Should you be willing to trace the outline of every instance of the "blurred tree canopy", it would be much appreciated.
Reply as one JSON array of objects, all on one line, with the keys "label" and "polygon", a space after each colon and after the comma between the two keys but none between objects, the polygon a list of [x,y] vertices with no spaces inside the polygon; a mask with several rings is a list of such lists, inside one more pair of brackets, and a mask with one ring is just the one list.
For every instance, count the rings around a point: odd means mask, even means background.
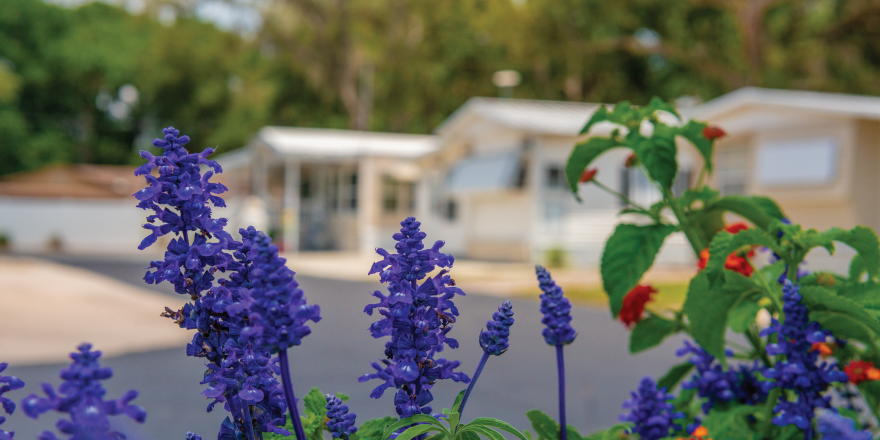
[{"label": "blurred tree canopy", "polygon": [[[0,175],[37,168],[54,162],[131,163],[165,125],[174,125],[194,138],[194,150],[215,145],[221,153],[242,146],[263,125],[351,128],[397,132],[428,133],[471,96],[497,96],[490,79],[495,70],[517,69],[524,79],[514,92],[517,98],[610,102],[626,99],[642,104],[655,94],[667,99],[706,100],[746,85],[879,95],[880,87],[880,0],[443,0],[266,0],[259,4],[263,25],[250,36],[227,32],[193,18],[197,0],[156,0],[137,16],[105,3],[88,3],[75,9],[56,7],[39,0],[4,0],[0,13]],[[162,24],[156,19],[158,6],[175,8],[178,19]]]}]

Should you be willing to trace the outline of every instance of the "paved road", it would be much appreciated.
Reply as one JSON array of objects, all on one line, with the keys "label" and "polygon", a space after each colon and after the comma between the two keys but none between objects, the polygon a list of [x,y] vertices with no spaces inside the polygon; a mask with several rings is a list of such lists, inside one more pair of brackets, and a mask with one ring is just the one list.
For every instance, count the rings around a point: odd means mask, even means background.
[{"label": "paved road", "polygon": [[[373,319],[362,312],[363,308],[372,298],[367,294],[378,285],[297,276],[310,301],[321,305],[323,320],[312,326],[313,334],[292,351],[292,375],[298,395],[314,386],[325,392],[342,392],[353,396],[349,404],[360,420],[393,414],[392,393],[388,392],[379,401],[368,398],[374,384],[357,382],[357,376],[373,371],[369,363],[381,357],[385,341],[371,339],[367,329]],[[611,321],[607,311],[575,306],[573,310],[573,326],[580,332],[577,340],[565,349],[569,422],[585,434],[615,423],[622,403],[644,374],[658,376],[677,361],[673,353],[681,338],[670,340],[655,350],[634,356],[627,352],[628,333],[622,325]],[[214,438],[224,414],[221,408],[210,414],[205,413],[206,400],[198,394],[204,387],[198,384],[204,369],[201,360],[186,357],[181,349],[143,353],[108,359],[103,363],[114,368],[115,376],[106,383],[111,398],[133,388],[141,392],[135,403],[147,408],[148,416],[145,425],[123,422],[120,427],[131,439],[182,440],[187,429],[194,431],[209,439]],[[498,417],[521,429],[530,427],[524,413],[536,407],[555,417],[557,413],[555,351],[542,340],[538,301],[514,300],[515,322],[511,334],[511,349],[500,357],[491,358],[471,398],[465,420],[480,416]],[[477,340],[480,331],[502,299],[472,294],[455,301],[462,315],[451,334],[460,341],[462,348],[445,352],[446,358],[462,360],[464,372],[471,375],[481,355]],[[142,285],[143,265],[128,261],[65,257],[54,257],[55,261],[88,269],[137,285]],[[17,375],[29,383],[25,389],[8,395],[18,401],[27,393],[36,392],[38,383],[47,380],[57,386],[59,365],[20,367],[10,366],[8,373]],[[2,428],[17,431],[16,439],[30,439],[52,425],[51,419],[32,421],[17,411]],[[434,387],[435,410],[450,405],[455,396],[464,386],[443,380]],[[155,290],[171,295],[176,295],[167,288],[151,286]]]}]

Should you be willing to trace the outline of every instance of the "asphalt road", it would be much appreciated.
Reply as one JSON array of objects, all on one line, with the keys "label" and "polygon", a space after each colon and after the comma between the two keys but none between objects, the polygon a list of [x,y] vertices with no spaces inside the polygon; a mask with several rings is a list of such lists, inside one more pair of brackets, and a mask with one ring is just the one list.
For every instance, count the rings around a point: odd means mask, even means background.
[{"label": "asphalt road", "polygon": [[[357,383],[358,376],[373,371],[369,363],[382,357],[385,341],[372,339],[367,329],[374,318],[363,313],[364,306],[373,301],[369,293],[380,285],[297,276],[310,302],[321,306],[323,320],[312,325],[313,333],[291,351],[291,368],[296,393],[300,398],[310,387],[318,387],[324,392],[341,392],[352,396],[348,403],[360,423],[371,418],[394,414],[393,393],[389,391],[378,401],[368,397],[377,382]],[[568,422],[584,434],[616,424],[621,404],[643,375],[661,376],[670,365],[681,361],[673,355],[682,338],[672,338],[656,349],[637,355],[627,353],[628,331],[618,322],[613,322],[606,310],[574,306],[572,323],[579,335],[575,342],[565,348],[567,383]],[[114,423],[133,440],[182,440],[186,431],[195,431],[207,439],[214,439],[225,413],[219,406],[213,413],[205,413],[207,402],[199,393],[205,386],[199,385],[204,369],[202,360],[186,357],[182,348],[149,352],[107,359],[102,363],[114,369],[114,377],[105,382],[109,398],[116,398],[129,389],[136,389],[141,393],[133,403],[143,406],[148,414],[145,424],[139,425],[121,416]],[[516,321],[511,330],[511,349],[501,356],[490,359],[470,399],[464,420],[480,416],[501,418],[520,429],[529,429],[526,411],[539,408],[556,418],[558,412],[555,350],[543,341],[538,300],[512,300]],[[461,348],[442,353],[448,358],[462,361],[462,370],[471,376],[482,353],[477,341],[479,332],[504,299],[470,294],[455,301],[461,315],[450,336],[459,339]],[[165,286],[148,286],[142,282],[144,264],[129,261],[57,256],[54,261],[92,270],[135,285],[148,287],[168,295],[177,295]],[[12,364],[5,374],[14,374],[27,382],[26,388],[6,395],[17,401],[30,393],[39,393],[38,384],[46,380],[57,387],[59,365],[17,367]],[[34,422],[18,410],[1,428],[16,431],[16,439],[31,439],[44,430],[52,428],[53,418],[47,415]],[[434,412],[449,405],[464,385],[442,380],[434,388]],[[83,319],[101,319],[97,316]]]}]

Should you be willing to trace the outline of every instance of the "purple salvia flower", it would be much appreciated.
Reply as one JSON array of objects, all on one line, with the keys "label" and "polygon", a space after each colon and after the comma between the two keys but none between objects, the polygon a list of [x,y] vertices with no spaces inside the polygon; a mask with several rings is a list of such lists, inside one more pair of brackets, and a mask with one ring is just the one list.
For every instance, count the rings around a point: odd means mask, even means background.
[{"label": "purple salvia flower", "polygon": [[[220,432],[246,433],[247,439],[253,439],[254,425],[262,432],[290,433],[283,429],[286,406],[281,385],[274,377],[276,367],[271,364],[268,348],[256,348],[244,341],[239,341],[241,329],[250,323],[245,313],[228,313],[227,309],[243,301],[238,282],[222,279],[219,287],[214,285],[216,271],[232,271],[230,278],[244,278],[249,270],[247,260],[239,250],[244,246],[223,229],[228,221],[224,218],[213,218],[210,206],[223,207],[226,203],[217,195],[227,191],[222,184],[210,182],[211,176],[223,171],[216,162],[206,159],[214,150],[209,148],[199,153],[189,153],[183,146],[190,141],[187,136],[179,136],[179,131],[170,127],[164,130],[164,138],[154,140],[154,146],[165,149],[160,157],[142,151],[141,156],[148,162],[135,170],[135,175],[144,175],[149,187],[135,193],[140,208],[152,211],[143,227],[151,231],[138,248],[143,249],[153,244],[161,236],[171,233],[176,236],[169,243],[163,260],[152,262],[144,279],[148,283],[167,281],[173,284],[177,293],[188,295],[193,300],[177,311],[169,309],[162,315],[173,319],[181,328],[197,330],[186,350],[186,355],[205,358],[210,362],[202,383],[208,386],[202,394],[213,400],[207,407],[209,413],[218,402],[234,415]],[[211,167],[204,173],[200,172],[202,164]],[[237,259],[227,254],[227,250],[236,252]],[[260,410],[250,415],[250,406]],[[158,177],[151,175],[158,168]]]},{"label": "purple salvia flower", "polygon": [[201,436],[198,435],[192,432],[187,432],[185,438],[185,440],[202,440]]},{"label": "purple salvia flower", "polygon": [[825,410],[820,412],[817,417],[817,429],[821,435],[822,440],[872,440],[872,435],[870,431],[856,429],[855,421],[849,418],[843,416],[834,411]]},{"label": "purple salvia flower", "polygon": [[536,265],[536,273],[540,289],[544,292],[540,295],[541,303],[540,309],[543,315],[542,322],[546,327],[542,333],[547,343],[555,346],[557,359],[560,436],[561,440],[567,440],[565,398],[565,376],[563,347],[571,342],[578,336],[570,324],[571,318],[570,314],[571,305],[561,289],[552,278],[547,270],[540,265]]},{"label": "purple salvia flower", "polygon": [[638,434],[641,440],[657,440],[668,437],[671,429],[678,430],[682,428],[672,420],[686,417],[680,412],[673,412],[674,406],[669,402],[675,397],[666,392],[666,387],[658,389],[656,383],[649,377],[645,377],[641,380],[638,390],[631,393],[631,398],[624,402],[623,408],[631,411],[618,417],[621,421],[630,422],[635,425],[630,431]]},{"label": "purple salvia flower", "polygon": [[[6,392],[17,390],[23,388],[25,384],[21,379],[13,376],[5,376],[0,373],[0,406],[1,404],[6,414],[13,415],[16,405],[12,400],[3,396]],[[11,432],[0,430],[0,440],[13,440],[14,432]],[[8,364],[4,362],[5,363],[0,363],[0,372],[1,373],[6,370]],[[4,423],[6,418],[0,415],[0,424]]]},{"label": "purple salvia flower", "polygon": [[578,336],[570,324],[571,318],[570,314],[571,306],[569,299],[565,297],[562,289],[555,282],[548,271],[540,265],[535,267],[540,289],[544,292],[540,295],[541,303],[541,311],[544,316],[542,322],[546,327],[542,333],[547,343],[551,345],[565,345],[570,343]]},{"label": "purple salvia flower", "polygon": [[[732,387],[735,383],[736,373],[722,371],[721,365],[715,362],[715,358],[701,347],[693,345],[688,341],[684,341],[684,346],[676,351],[677,356],[691,355],[687,360],[695,366],[696,372],[690,379],[682,383],[682,389],[696,389],[699,396],[707,399],[702,405],[703,412],[707,414],[716,403],[732,401],[735,396]],[[728,351],[728,357],[734,354]]]},{"label": "purple salvia flower", "polygon": [[813,343],[825,341],[830,332],[822,329],[818,323],[809,320],[807,307],[802,303],[798,286],[786,279],[783,286],[783,296],[785,321],[781,324],[773,318],[771,326],[761,332],[762,337],[775,333],[779,342],[767,345],[767,353],[772,356],[784,354],[785,360],[777,362],[773,367],[767,369],[763,374],[774,381],[764,382],[764,392],[777,387],[794,391],[798,400],[792,401],[782,395],[774,409],[777,415],[772,422],[779,426],[794,425],[805,432],[805,439],[815,438],[812,421],[816,409],[823,408],[830,409],[830,397],[822,395],[833,382],[848,382],[848,376],[835,365],[824,362],[817,364],[819,352],[811,350]]},{"label": "purple salvia flower", "polygon": [[[457,295],[464,295],[447,273],[454,261],[452,256],[439,252],[444,242],[438,241],[430,248],[426,249],[422,241],[427,235],[419,229],[421,223],[410,217],[401,222],[401,231],[393,235],[397,252],[393,254],[383,249],[376,249],[383,259],[373,264],[369,274],[379,273],[381,282],[388,284],[388,297],[377,291],[372,294],[379,299],[379,303],[366,306],[364,311],[370,315],[377,309],[382,318],[369,327],[373,338],[390,337],[385,350],[386,359],[372,365],[378,372],[361,376],[359,382],[380,378],[383,382],[372,391],[371,397],[380,398],[388,387],[398,388],[394,401],[397,412],[401,418],[431,412],[429,405],[433,398],[430,390],[437,379],[451,379],[456,382],[468,383],[470,379],[463,373],[454,371],[461,363],[434,357],[445,345],[453,349],[458,347],[458,341],[447,336],[459,313],[452,300]],[[426,275],[438,267],[443,269],[431,278]]]},{"label": "purple salvia flower", "polygon": [[500,356],[509,348],[509,340],[510,328],[514,322],[511,301],[504,301],[497,311],[493,313],[493,319],[487,322],[487,329],[480,333],[479,342],[484,352],[479,364],[457,410],[461,416],[469,397],[490,355]]},{"label": "purple salvia flower", "polygon": [[[144,422],[146,414],[143,408],[129,404],[139,394],[132,389],[117,400],[106,401],[102,398],[106,392],[100,382],[112,377],[112,370],[107,367],[101,367],[98,361],[101,355],[101,351],[91,351],[91,344],[86,343],[78,346],[79,352],[71,353],[72,365],[60,371],[60,376],[64,381],[57,391],[49,384],[44,382],[41,387],[48,397],[42,398],[32,394],[22,400],[21,405],[26,415],[35,419],[41,414],[51,410],[69,414],[71,420],[58,420],[56,427],[63,433],[70,435],[69,440],[121,440],[125,438],[123,434],[111,430],[108,416],[124,414],[140,423]],[[57,440],[56,435],[45,430],[38,438],[42,440]]]},{"label": "purple salvia flower", "polygon": [[350,413],[347,405],[343,404],[341,398],[329,394],[325,396],[327,402],[326,407],[327,412],[326,415],[328,419],[326,423],[327,428],[331,433],[332,437],[347,439],[350,434],[354,434],[359,429],[355,426],[356,414]]},{"label": "purple salvia flower", "polygon": [[[299,289],[292,270],[285,265],[286,260],[278,256],[278,246],[273,244],[268,236],[252,227],[241,229],[242,241],[232,256],[242,261],[243,268],[232,280],[237,287],[242,299],[240,303],[227,306],[227,312],[234,315],[244,313],[248,317],[239,332],[242,341],[251,343],[260,350],[277,351],[284,396],[298,440],[306,440],[299,416],[291,380],[287,349],[300,344],[303,338],[312,332],[307,321],[317,322],[321,319],[319,306],[307,304],[303,291]],[[245,396],[257,396],[256,390],[247,388]]]}]

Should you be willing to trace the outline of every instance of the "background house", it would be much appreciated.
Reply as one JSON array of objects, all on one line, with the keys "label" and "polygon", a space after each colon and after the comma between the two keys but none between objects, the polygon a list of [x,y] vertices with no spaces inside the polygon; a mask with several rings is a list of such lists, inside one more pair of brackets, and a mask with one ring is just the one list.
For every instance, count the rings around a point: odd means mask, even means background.
[{"label": "background house", "polygon": [[0,178],[0,233],[8,238],[13,249],[26,252],[58,251],[92,253],[115,253],[127,251],[126,247],[138,244],[146,234],[141,227],[146,216],[142,210],[135,208],[136,201],[131,195],[145,185],[144,178],[134,176],[134,167],[99,165],[55,165],[36,171],[11,174]]},{"label": "background house", "polygon": [[[581,130],[599,104],[507,99],[472,98],[436,129],[441,149],[418,160],[425,171],[420,195],[430,201],[419,214],[430,235],[432,230],[447,241],[449,252],[477,259],[543,262],[550,252],[562,252],[573,265],[597,265],[606,239],[620,220],[617,214],[623,205],[620,200],[591,185],[584,185],[579,192],[583,202],[576,202],[565,181],[564,166]],[[624,166],[629,152],[621,149],[612,151],[600,157],[596,164],[599,181],[638,202],[651,204],[661,196],[641,175]],[[692,251],[681,236],[673,235],[666,244],[660,261],[672,264],[689,264],[693,261]],[[683,164],[678,187],[685,189],[696,161],[696,152],[682,146],[680,159]]]}]

